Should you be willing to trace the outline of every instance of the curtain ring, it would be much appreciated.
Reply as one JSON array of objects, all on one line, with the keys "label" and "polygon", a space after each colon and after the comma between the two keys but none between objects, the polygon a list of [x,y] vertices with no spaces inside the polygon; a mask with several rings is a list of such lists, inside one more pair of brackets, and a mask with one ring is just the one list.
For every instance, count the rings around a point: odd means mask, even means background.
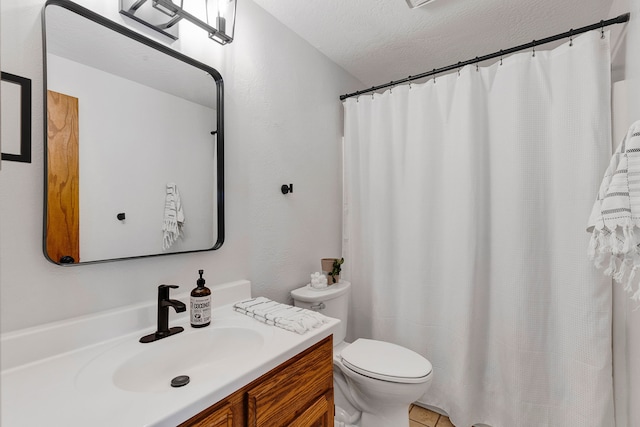
[{"label": "curtain ring", "polygon": [[570,29],[570,42],[569,46],[573,46],[573,29]]},{"label": "curtain ring", "polygon": [[412,87],[411,84],[412,78],[411,80],[412,76],[408,76],[407,79],[409,84],[409,88],[411,91]]},{"label": "curtain ring", "polygon": [[536,40],[533,40],[532,45],[532,57],[535,57],[536,56],[535,53]]},{"label": "curtain ring", "polygon": [[373,101],[374,97],[374,86],[372,86],[370,90],[372,92],[371,96]]},{"label": "curtain ring", "polygon": [[501,48],[500,53],[500,65],[503,65],[503,56],[502,52],[503,52]]},{"label": "curtain ring", "polygon": [[605,38],[604,29],[604,21],[602,20],[600,21],[601,27],[601,39],[604,39]]},{"label": "curtain ring", "polygon": [[478,57],[474,58],[476,59],[476,71],[479,71],[479,59]]},{"label": "curtain ring", "polygon": [[433,75],[433,82],[435,85],[436,81],[436,69],[434,68],[432,73]]},{"label": "curtain ring", "polygon": [[461,62],[459,60],[458,64],[457,71],[458,76],[460,76],[460,66]]},{"label": "curtain ring", "polygon": [[389,91],[391,95],[392,94],[392,90],[394,86],[394,81],[390,81],[390,87]]}]

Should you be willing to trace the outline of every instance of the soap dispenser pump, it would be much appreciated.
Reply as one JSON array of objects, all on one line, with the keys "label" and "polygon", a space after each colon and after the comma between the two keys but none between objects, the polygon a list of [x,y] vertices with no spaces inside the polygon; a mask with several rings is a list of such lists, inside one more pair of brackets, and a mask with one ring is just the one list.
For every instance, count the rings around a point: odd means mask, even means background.
[{"label": "soap dispenser pump", "polygon": [[211,290],[205,286],[205,280],[203,277],[204,270],[199,270],[200,277],[197,281],[197,287],[191,291],[190,306],[191,326],[195,328],[199,328],[207,326],[211,323]]}]

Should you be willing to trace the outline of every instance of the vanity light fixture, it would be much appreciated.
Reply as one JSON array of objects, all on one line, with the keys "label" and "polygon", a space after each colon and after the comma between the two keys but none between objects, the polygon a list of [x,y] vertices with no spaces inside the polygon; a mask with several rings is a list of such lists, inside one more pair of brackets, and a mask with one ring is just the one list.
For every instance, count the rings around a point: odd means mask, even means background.
[{"label": "vanity light fixture", "polygon": [[411,8],[412,9],[420,7],[424,5],[433,1],[434,0],[406,0],[407,3],[410,9]]},{"label": "vanity light fixture", "polygon": [[178,38],[175,25],[183,19],[201,28],[207,32],[209,38],[223,45],[233,42],[235,24],[236,6],[236,0],[178,0],[174,1],[170,0],[120,0],[120,13],[161,33],[174,40]]}]

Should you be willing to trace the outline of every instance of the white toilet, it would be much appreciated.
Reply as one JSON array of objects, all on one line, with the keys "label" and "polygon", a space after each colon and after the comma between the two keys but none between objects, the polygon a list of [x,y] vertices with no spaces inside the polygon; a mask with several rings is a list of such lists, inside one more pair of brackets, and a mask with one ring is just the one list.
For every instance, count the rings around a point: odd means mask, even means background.
[{"label": "white toilet", "polygon": [[358,339],[351,344],[344,341],[346,333],[349,305],[350,283],[345,281],[341,282],[320,290],[305,286],[291,292],[295,305],[301,307],[317,311],[327,316],[341,319],[340,330],[334,336],[334,379],[335,427],[359,426],[364,427],[409,427],[408,413],[410,404],[420,398],[429,388],[432,378],[432,365],[426,358],[406,348],[390,343],[376,340]]}]

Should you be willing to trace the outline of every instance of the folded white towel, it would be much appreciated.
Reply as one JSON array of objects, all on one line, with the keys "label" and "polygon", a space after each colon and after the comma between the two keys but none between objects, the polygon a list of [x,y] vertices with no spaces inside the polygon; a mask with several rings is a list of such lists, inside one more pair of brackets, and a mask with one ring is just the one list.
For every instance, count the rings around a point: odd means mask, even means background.
[{"label": "folded white towel", "polygon": [[183,233],[183,228],[185,219],[181,199],[177,187],[175,183],[168,183],[166,187],[166,191],[164,215],[163,228],[162,226],[163,236],[163,242],[162,246],[163,250],[169,249],[172,245]]},{"label": "folded white towel", "polygon": [[632,293],[632,299],[640,303],[640,274],[635,273],[640,266],[640,250],[638,246],[640,242],[640,121],[636,121],[629,129],[625,138],[615,152],[605,173],[589,219],[587,231],[592,233],[588,254],[598,269],[608,265],[603,274],[613,277],[616,282],[625,284],[625,291]]},{"label": "folded white towel", "polygon": [[310,330],[318,327],[329,321],[328,317],[313,311],[276,302],[263,297],[258,297],[238,302],[233,307],[235,311],[249,316],[264,323],[282,328],[299,334],[303,334]]}]

